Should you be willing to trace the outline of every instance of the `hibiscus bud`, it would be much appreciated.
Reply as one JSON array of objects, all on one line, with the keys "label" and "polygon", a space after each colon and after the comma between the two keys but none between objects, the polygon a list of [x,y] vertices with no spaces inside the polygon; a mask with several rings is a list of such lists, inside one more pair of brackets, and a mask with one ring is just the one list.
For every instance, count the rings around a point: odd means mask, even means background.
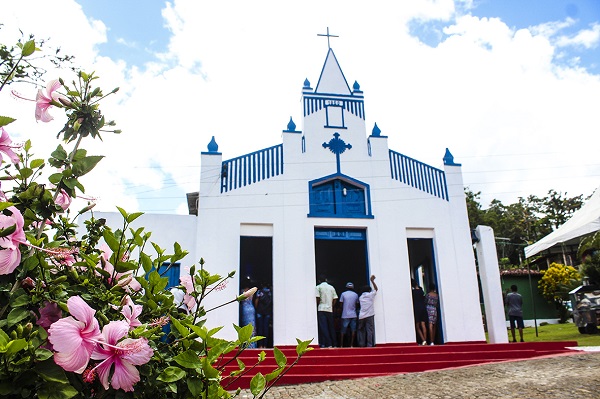
[{"label": "hibiscus bud", "polygon": [[125,276],[118,281],[117,286],[122,287],[126,286],[127,285],[131,282],[133,277],[132,274],[129,274]]},{"label": "hibiscus bud", "polygon": [[22,338],[23,330],[23,326],[20,324],[18,324],[16,328],[17,336],[18,338]]},{"label": "hibiscus bud", "polygon": [[34,280],[30,277],[25,277],[27,278],[23,279],[21,284],[23,288],[31,290],[30,289],[36,288],[35,287],[36,285]]},{"label": "hibiscus bud", "polygon": [[56,285],[66,281],[67,280],[67,276],[63,275],[53,280],[52,283],[54,285]]},{"label": "hibiscus bud", "polygon": [[28,338],[33,328],[33,324],[30,322],[29,322],[25,325],[24,330],[24,336]]},{"label": "hibiscus bud", "polygon": [[59,97],[58,99],[61,104],[67,107],[70,107],[72,104],[68,99],[63,97]]},{"label": "hibiscus bud", "polygon": [[69,268],[68,271],[69,274],[73,279],[78,280],[79,280],[79,276],[77,272],[74,268]]},{"label": "hibiscus bud", "polygon": [[18,339],[17,333],[14,329],[10,334],[11,340],[15,340]]},{"label": "hibiscus bud", "polygon": [[254,287],[246,291],[240,295],[237,299],[238,302],[251,298],[256,292],[257,291],[257,287]]}]

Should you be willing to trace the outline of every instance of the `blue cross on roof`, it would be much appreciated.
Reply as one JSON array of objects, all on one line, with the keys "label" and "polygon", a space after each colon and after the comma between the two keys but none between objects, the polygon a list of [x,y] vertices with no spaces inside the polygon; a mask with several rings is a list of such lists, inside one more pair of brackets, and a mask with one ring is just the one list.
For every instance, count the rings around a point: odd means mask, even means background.
[{"label": "blue cross on roof", "polygon": [[339,138],[340,134],[336,132],[332,135],[335,136],[329,142],[325,142],[321,145],[325,148],[329,148],[330,151],[336,155],[337,173],[341,173],[340,159],[340,155],[347,149],[352,149],[352,144],[346,144],[343,140]]}]

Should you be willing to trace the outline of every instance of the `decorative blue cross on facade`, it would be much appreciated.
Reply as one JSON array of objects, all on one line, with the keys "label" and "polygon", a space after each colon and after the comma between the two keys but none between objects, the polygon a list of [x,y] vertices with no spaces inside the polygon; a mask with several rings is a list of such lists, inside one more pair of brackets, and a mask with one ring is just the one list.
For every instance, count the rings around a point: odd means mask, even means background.
[{"label": "decorative blue cross on facade", "polygon": [[329,34],[329,27],[327,27],[327,34],[317,34],[317,36],[322,36],[327,37],[328,42],[328,46],[329,50],[331,48],[330,43],[330,37],[340,37],[336,35]]},{"label": "decorative blue cross on facade", "polygon": [[325,148],[329,148],[330,151],[336,155],[337,171],[338,174],[341,173],[340,159],[340,155],[347,149],[352,149],[352,144],[346,144],[343,140],[339,138],[340,134],[336,132],[332,135],[335,137],[331,139],[328,143],[326,141],[321,145]]}]

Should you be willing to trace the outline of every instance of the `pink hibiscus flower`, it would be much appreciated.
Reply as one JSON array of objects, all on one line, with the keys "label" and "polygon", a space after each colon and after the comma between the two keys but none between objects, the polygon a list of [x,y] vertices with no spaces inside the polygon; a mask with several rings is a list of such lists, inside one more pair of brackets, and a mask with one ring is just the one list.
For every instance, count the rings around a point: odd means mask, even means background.
[{"label": "pink hibiscus flower", "polygon": [[77,373],[82,373],[85,369],[94,350],[97,345],[98,341],[103,339],[98,322],[94,317],[96,311],[78,296],[74,296],[68,299],[67,304],[69,311],[72,315],[54,322],[49,329],[49,340],[56,352],[54,355],[55,362],[67,371],[73,371]]},{"label": "pink hibiscus flower", "polygon": [[92,359],[97,360],[103,360],[94,369],[97,373],[100,380],[105,389],[109,389],[109,377],[114,365],[114,369],[110,381],[110,385],[115,389],[121,389],[125,391],[133,391],[133,385],[140,381],[140,377],[139,372],[135,366],[143,365],[149,361],[153,355],[153,351],[148,344],[147,339],[143,338],[136,339],[126,338],[130,327],[126,321],[112,321],[103,328],[102,334],[104,338],[104,342],[99,344],[94,351],[92,355]]},{"label": "pink hibiscus flower", "polygon": [[62,99],[63,102],[68,101],[65,97],[57,92],[55,91],[62,86],[58,80],[53,80],[48,83],[45,92],[39,89],[36,97],[36,105],[35,116],[37,121],[48,122],[54,119],[49,113],[48,110],[52,105],[60,104]]},{"label": "pink hibiscus flower", "polygon": [[18,148],[18,146],[13,146],[12,141],[3,127],[0,127],[0,133],[1,131],[0,140],[0,151],[9,157],[13,163],[17,164],[20,160],[18,156],[12,149],[14,148]]},{"label": "pink hibiscus flower", "polygon": [[72,199],[67,193],[64,189],[61,189],[57,195],[55,201],[56,204],[60,206],[63,210],[66,210],[70,205],[72,201]]},{"label": "pink hibiscus flower", "polygon": [[23,230],[24,222],[22,215],[16,207],[12,206],[0,213],[0,228],[5,229],[12,226],[17,226],[14,232],[5,237],[0,237],[0,275],[11,274],[20,263],[21,259],[21,252],[18,245],[27,241]]},{"label": "pink hibiscus flower", "polygon": [[143,308],[142,305],[135,305],[131,298],[127,295],[122,302],[124,302],[121,312],[126,319],[129,325],[129,328],[132,329],[142,325],[138,318],[141,313]]}]

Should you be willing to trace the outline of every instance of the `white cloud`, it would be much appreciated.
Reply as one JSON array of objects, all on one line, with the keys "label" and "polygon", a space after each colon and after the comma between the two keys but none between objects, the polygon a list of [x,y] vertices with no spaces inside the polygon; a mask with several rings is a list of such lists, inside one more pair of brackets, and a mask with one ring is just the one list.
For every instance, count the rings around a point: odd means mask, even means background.
[{"label": "white cloud", "polygon": [[[600,125],[597,115],[600,89],[600,78],[579,66],[574,68],[552,64],[558,49],[551,37],[570,21],[514,31],[498,18],[455,17],[455,4],[450,0],[371,4],[360,1],[308,1],[283,5],[280,1],[198,3],[191,0],[168,2],[161,12],[171,35],[168,50],[148,66],[136,67],[97,54],[97,45],[106,42],[106,28],[102,22],[88,19],[74,1],[61,0],[47,5],[32,17],[21,11],[45,3],[35,2],[3,5],[6,15],[15,15],[11,25],[0,29],[0,38],[6,43],[4,33],[19,28],[49,37],[66,52],[77,55],[76,63],[100,75],[99,84],[107,91],[119,85],[119,93],[106,101],[103,110],[123,130],[123,135],[104,134],[104,142],[85,143],[90,153],[107,155],[91,179],[84,181],[88,193],[103,199],[96,209],[113,211],[116,204],[134,212],[139,206],[134,194],[142,188],[159,192],[173,179],[182,191],[190,192],[198,189],[200,155],[214,134],[225,159],[277,144],[291,115],[301,130],[301,87],[305,78],[316,84],[327,49],[326,39],[315,36],[330,26],[332,46],[350,85],[357,79],[364,91],[368,132],[376,121],[393,149],[438,167],[448,146],[465,172],[465,183],[483,194],[484,203],[495,197],[509,203],[521,195],[543,195],[551,188],[573,194],[590,193],[600,179],[600,167],[590,138],[597,136]],[[62,125],[56,109],[57,122],[47,125],[31,123],[33,108],[26,109],[2,93],[0,107],[19,119],[10,133],[32,138],[38,154],[56,147],[55,135]],[[410,35],[406,24],[414,19],[451,21],[445,31],[448,37],[433,49]],[[182,194],[177,213],[186,210],[185,198]],[[70,25],[55,23],[59,17]]]},{"label": "white cloud", "polygon": [[587,49],[591,49],[597,47],[600,40],[600,24],[598,23],[592,24],[591,29],[587,29],[581,30],[575,35],[570,37],[564,35],[559,37],[556,43],[558,47],[573,46],[581,46]]}]

